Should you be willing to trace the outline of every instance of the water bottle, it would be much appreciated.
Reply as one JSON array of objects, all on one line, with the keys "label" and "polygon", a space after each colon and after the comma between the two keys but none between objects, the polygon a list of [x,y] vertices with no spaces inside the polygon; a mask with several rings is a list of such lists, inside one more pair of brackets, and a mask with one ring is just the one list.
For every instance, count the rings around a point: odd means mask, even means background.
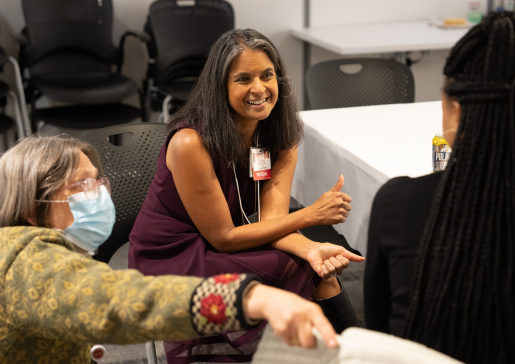
[{"label": "water bottle", "polygon": [[[470,23],[474,24],[478,24],[482,19],[482,15],[480,11],[480,2],[478,1],[471,1],[469,4],[469,11],[467,15],[467,19]],[[512,1],[513,3],[513,0],[509,0]]]}]

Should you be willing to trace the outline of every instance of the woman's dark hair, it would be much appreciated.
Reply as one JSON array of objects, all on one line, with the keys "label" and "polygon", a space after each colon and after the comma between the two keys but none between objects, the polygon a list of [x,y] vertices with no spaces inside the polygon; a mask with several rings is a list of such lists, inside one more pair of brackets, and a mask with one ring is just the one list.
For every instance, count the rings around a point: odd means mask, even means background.
[{"label": "woman's dark hair", "polygon": [[447,79],[444,97],[452,97],[460,103],[462,108],[459,128],[456,134],[451,162],[443,173],[421,239],[415,264],[410,306],[404,329],[404,336],[468,363],[515,363],[515,153],[514,84],[515,70],[515,19],[512,11],[490,15],[481,23],[470,30],[452,49],[444,70]]},{"label": "woman's dark hair", "polygon": [[169,131],[173,130],[180,124],[184,123],[191,126],[196,126],[208,151],[217,156],[228,165],[232,163],[242,163],[246,155],[244,148],[244,140],[235,123],[233,113],[228,100],[228,78],[230,69],[236,57],[246,49],[265,52],[273,63],[278,83],[279,94],[277,102],[268,118],[259,122],[257,130],[260,140],[260,144],[266,146],[272,153],[293,148],[299,143],[303,136],[303,125],[297,111],[293,85],[291,78],[278,51],[271,41],[259,32],[251,29],[236,29],[224,33],[211,48],[207,61],[197,83],[192,92],[188,101],[171,119],[168,124]]}]

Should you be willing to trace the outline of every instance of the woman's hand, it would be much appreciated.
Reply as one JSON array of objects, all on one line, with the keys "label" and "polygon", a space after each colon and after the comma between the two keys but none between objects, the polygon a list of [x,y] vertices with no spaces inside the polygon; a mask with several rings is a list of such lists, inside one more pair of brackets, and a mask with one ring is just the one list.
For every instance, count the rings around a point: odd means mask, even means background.
[{"label": "woman's hand", "polygon": [[307,208],[309,215],[313,221],[313,225],[332,225],[345,222],[351,208],[350,202],[352,201],[350,196],[340,191],[344,183],[344,179],[343,175],[340,175],[338,182],[327,192],[322,195],[317,201]]},{"label": "woman's hand", "polygon": [[311,329],[316,328],[329,348],[334,348],[338,346],[336,339],[336,334],[332,326],[323,313],[321,308],[314,303],[306,300],[292,293],[260,284],[252,288],[244,300],[244,310],[246,315],[252,319],[263,319],[268,320],[274,331],[278,335],[289,345],[299,345],[305,348],[314,348],[316,345],[316,340]]},{"label": "woman's hand", "polygon": [[313,270],[321,277],[325,279],[342,274],[344,269],[348,267],[349,261],[360,262],[364,261],[366,259],[353,253],[351,253],[341,246],[328,243],[315,243],[309,251],[306,259],[310,264]]}]

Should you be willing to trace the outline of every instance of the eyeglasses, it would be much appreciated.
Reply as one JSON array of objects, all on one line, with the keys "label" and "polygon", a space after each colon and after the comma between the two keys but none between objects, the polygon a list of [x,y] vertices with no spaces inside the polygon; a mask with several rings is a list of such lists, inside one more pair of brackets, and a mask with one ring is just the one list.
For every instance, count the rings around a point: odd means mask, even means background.
[{"label": "eyeglasses", "polygon": [[92,178],[86,178],[78,181],[68,186],[62,188],[60,189],[65,189],[82,188],[88,200],[96,200],[100,192],[100,187],[104,186],[109,194],[111,194],[110,182],[108,177],[105,176],[98,179]]},{"label": "eyeglasses", "polygon": [[[87,199],[92,201],[97,199],[100,192],[101,186],[104,186],[109,194],[111,194],[110,182],[108,177],[105,176],[98,179],[92,178],[91,177],[80,180],[70,185],[61,188],[58,190],[67,190],[75,188],[82,188],[85,195]],[[69,202],[66,200],[35,200],[38,202],[42,202],[46,203],[53,202]]]}]

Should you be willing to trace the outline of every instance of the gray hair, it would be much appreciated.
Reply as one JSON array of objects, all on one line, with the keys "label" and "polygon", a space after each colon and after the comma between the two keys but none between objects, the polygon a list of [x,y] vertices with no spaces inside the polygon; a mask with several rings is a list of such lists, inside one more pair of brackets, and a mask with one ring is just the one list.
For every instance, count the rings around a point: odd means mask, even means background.
[{"label": "gray hair", "polygon": [[66,136],[42,137],[33,136],[23,139],[1,156],[0,161],[0,210],[0,227],[31,225],[27,219],[31,219],[36,226],[45,227],[50,227],[47,220],[50,209],[50,204],[36,202],[37,199],[46,200],[51,199],[53,195],[76,171],[80,160],[80,150],[84,153],[98,170],[101,176],[103,173],[99,157],[95,148],[86,142]]},{"label": "gray hair", "polygon": [[303,136],[303,124],[298,113],[294,92],[293,82],[275,45],[264,35],[252,29],[234,29],[223,34],[212,47],[206,63],[197,83],[192,92],[188,101],[172,118],[168,124],[169,132],[182,125],[188,125],[196,128],[209,152],[219,157],[225,164],[229,165],[235,162],[243,163],[245,156],[243,136],[239,132],[234,121],[233,113],[228,98],[228,82],[230,69],[235,59],[246,49],[265,52],[270,59],[274,66],[278,84],[278,100],[267,119],[260,121],[256,130],[259,134],[261,144],[265,145],[273,153],[293,148],[299,143]]}]

